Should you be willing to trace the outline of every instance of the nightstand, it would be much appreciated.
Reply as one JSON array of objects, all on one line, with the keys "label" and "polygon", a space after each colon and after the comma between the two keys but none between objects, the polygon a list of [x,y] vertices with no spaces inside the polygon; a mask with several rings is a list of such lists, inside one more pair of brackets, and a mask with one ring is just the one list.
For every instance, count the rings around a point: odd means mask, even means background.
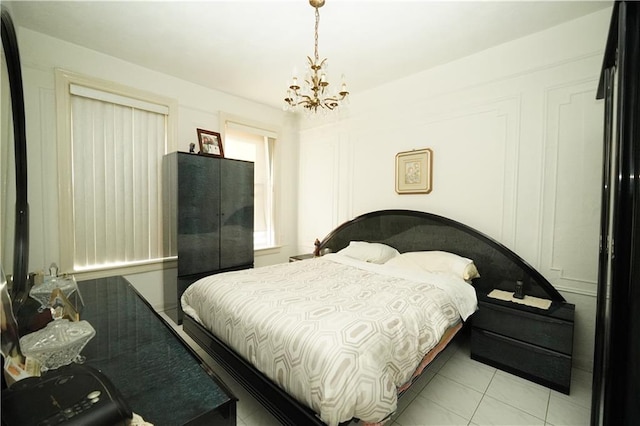
[{"label": "nightstand", "polygon": [[569,395],[570,389],[575,305],[564,302],[552,302],[551,307],[546,310],[492,298],[483,293],[478,293],[479,310],[471,317],[472,330],[471,335],[471,358]]},{"label": "nightstand", "polygon": [[308,253],[304,254],[301,254],[289,257],[289,262],[301,261],[302,260],[310,259],[314,257],[314,254],[312,253]]}]

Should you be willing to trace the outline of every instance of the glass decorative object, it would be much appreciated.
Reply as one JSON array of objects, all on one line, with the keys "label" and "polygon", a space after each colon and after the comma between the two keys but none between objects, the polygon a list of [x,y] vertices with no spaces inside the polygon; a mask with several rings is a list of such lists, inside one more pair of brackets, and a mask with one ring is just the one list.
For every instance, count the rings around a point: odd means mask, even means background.
[{"label": "glass decorative object", "polygon": [[[78,320],[80,312],[83,310],[84,304],[75,279],[73,276],[46,276],[43,283],[35,285],[31,288],[29,295],[40,303],[42,310],[48,307],[52,310],[52,317],[56,319],[61,318],[64,316],[72,320]],[[66,314],[71,311],[74,314]]]},{"label": "glass decorative object", "polygon": [[67,277],[51,277],[47,276],[42,284],[33,286],[29,293],[31,297],[40,302],[41,306],[48,306],[52,292],[56,289],[60,289],[65,296],[65,297],[69,298],[71,294],[77,291],[77,284],[73,276]]},{"label": "glass decorative object", "polygon": [[41,371],[46,371],[51,369],[55,369],[73,362],[81,362],[85,359],[79,354],[91,338],[95,335],[95,330],[88,321],[80,321],[72,322],[66,319],[60,319],[48,323],[46,327],[38,331],[23,336],[20,340],[20,346],[24,355],[35,359],[41,363]]}]

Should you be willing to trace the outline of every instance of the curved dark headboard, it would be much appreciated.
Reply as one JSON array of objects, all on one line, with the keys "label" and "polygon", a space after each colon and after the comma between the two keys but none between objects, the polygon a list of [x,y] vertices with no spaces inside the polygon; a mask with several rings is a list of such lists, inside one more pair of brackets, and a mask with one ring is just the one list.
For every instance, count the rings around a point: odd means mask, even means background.
[{"label": "curved dark headboard", "polygon": [[495,288],[513,292],[515,280],[523,280],[527,295],[545,298],[561,302],[566,301],[559,292],[536,270],[514,252],[490,237],[462,223],[437,215],[423,212],[407,210],[382,210],[361,215],[341,225],[324,238],[319,247],[320,252],[336,252],[345,247],[352,241],[380,242],[392,246],[401,252],[437,250],[448,251],[473,260],[482,276],[472,282],[479,291],[488,292]]}]

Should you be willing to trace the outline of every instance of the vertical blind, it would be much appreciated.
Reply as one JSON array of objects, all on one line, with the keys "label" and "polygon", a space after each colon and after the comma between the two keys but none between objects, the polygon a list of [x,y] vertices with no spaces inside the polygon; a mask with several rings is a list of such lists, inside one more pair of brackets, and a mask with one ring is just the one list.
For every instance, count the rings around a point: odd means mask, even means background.
[{"label": "vertical blind", "polygon": [[153,104],[71,84],[72,195],[74,270],[100,269],[106,267],[144,263],[163,258],[162,241],[162,159],[167,149],[167,124],[168,108]]},{"label": "vertical blind", "polygon": [[254,247],[258,249],[275,246],[274,206],[273,167],[273,157],[275,141],[275,134],[265,130],[231,122],[226,122],[225,129],[225,157],[254,162]]}]

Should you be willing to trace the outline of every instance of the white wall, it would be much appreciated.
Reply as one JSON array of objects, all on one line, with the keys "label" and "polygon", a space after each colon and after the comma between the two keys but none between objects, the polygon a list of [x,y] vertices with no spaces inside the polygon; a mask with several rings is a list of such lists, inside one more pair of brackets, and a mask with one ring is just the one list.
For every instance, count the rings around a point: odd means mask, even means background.
[{"label": "white wall", "polygon": [[[574,343],[574,365],[589,370],[592,364],[599,225],[603,106],[595,97],[611,11],[607,9],[551,29],[479,53],[455,62],[352,96],[349,112],[333,122],[304,121],[301,126],[299,216],[299,244],[302,251],[310,251],[315,238],[322,238],[337,225],[362,213],[379,209],[402,208],[432,212],[463,222],[500,241],[534,266],[571,302],[576,304],[576,323]],[[429,147],[434,152],[433,191],[426,195],[399,195],[395,193],[395,156],[398,152]]]},{"label": "white wall", "polygon": [[[467,223],[510,247],[542,272],[576,308],[575,365],[590,370],[593,348],[599,202],[602,104],[594,99],[610,13],[606,10],[360,94],[353,94],[349,113],[335,123],[305,122],[299,134],[295,119],[281,111],[208,89],[25,29],[18,27],[26,100],[31,216],[31,270],[43,268],[58,258],[56,134],[53,69],[58,67],[174,98],[179,102],[179,149],[186,150],[190,142],[196,142],[196,127],[219,130],[218,111],[281,125],[279,214],[283,249],[255,260],[257,265],[286,261],[289,254],[313,250],[312,242],[346,220],[373,209],[404,208],[433,212]],[[427,195],[397,195],[394,190],[395,153],[425,146],[434,150],[434,191]],[[171,283],[174,270],[128,276],[157,309],[173,302]]]},{"label": "white wall", "polygon": [[[47,270],[50,263],[59,261],[58,203],[54,69],[58,68],[124,85],[176,100],[178,105],[178,150],[187,151],[191,142],[197,143],[196,127],[220,131],[219,111],[258,122],[271,124],[280,128],[276,157],[278,172],[277,215],[281,248],[257,253],[255,265],[285,262],[296,252],[298,133],[297,119],[276,109],[203,87],[123,61],[113,57],[56,39],[19,26],[17,30],[23,71],[29,163],[28,167],[30,215],[30,270]],[[162,271],[149,272],[126,276],[157,310],[175,306],[175,268]]]}]

